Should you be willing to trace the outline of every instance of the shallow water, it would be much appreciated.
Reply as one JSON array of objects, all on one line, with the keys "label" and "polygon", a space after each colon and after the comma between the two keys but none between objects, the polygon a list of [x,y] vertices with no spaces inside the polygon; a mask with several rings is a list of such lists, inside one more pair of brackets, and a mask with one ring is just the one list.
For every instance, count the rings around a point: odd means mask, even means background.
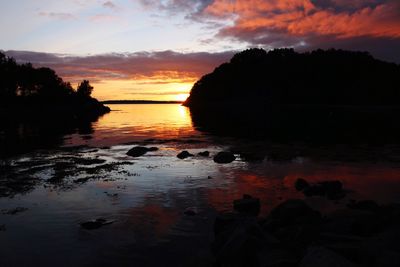
[{"label": "shallow water", "polygon": [[[125,266],[211,266],[212,258],[209,245],[212,241],[212,223],[217,211],[232,210],[232,201],[247,193],[262,200],[262,214],[266,214],[272,207],[288,198],[304,198],[293,187],[294,181],[300,176],[310,181],[341,180],[348,193],[346,197],[338,201],[330,201],[320,197],[307,198],[307,202],[325,212],[345,204],[351,199],[373,199],[382,202],[400,202],[400,164],[396,161],[370,161],[368,156],[356,161],[319,156],[333,153],[331,148],[321,148],[310,157],[302,155],[281,159],[266,157],[260,161],[248,162],[239,157],[230,164],[215,164],[211,156],[220,151],[243,146],[243,140],[211,136],[193,128],[189,111],[180,105],[170,104],[166,105],[110,105],[113,111],[92,124],[92,133],[77,133],[64,136],[64,146],[88,145],[74,149],[58,149],[32,152],[3,162],[4,170],[0,177],[1,186],[11,186],[7,183],[12,177],[29,178],[31,182],[22,188],[14,187],[0,198],[0,223],[5,229],[0,232],[0,252],[1,266]],[[135,159],[125,154],[135,143],[144,143],[160,149]],[[113,223],[94,230],[86,230],[80,227],[79,223],[98,218],[105,218]],[[197,156],[181,160],[175,156],[185,148],[193,154],[206,150],[210,151],[211,157]],[[246,141],[246,145],[263,149],[274,146],[260,146],[260,141]],[[23,207],[28,209],[12,215],[6,212],[17,207]],[[188,216],[183,213],[188,207],[197,212],[196,216]]]}]

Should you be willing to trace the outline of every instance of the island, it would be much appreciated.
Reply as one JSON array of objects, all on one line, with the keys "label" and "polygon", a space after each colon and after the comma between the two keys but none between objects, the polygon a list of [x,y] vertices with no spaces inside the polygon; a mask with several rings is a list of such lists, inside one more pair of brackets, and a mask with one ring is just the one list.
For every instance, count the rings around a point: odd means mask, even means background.
[{"label": "island", "polygon": [[106,113],[110,112],[110,109],[91,96],[93,88],[88,80],[84,80],[74,89],[70,83],[66,82],[51,69],[46,67],[36,68],[29,63],[19,64],[12,58],[0,52],[0,156],[6,156],[28,151],[34,147],[40,147],[44,144],[60,144],[62,140],[62,135],[76,131],[83,132],[90,132],[90,124]]},{"label": "island", "polygon": [[188,99],[182,104],[190,108],[194,125],[200,129],[234,135],[253,135],[253,137],[268,137],[305,140],[330,139],[352,142],[358,140],[382,139],[390,136],[397,139],[400,127],[396,122],[400,113],[400,65],[386,62],[374,58],[368,53],[330,49],[299,53],[291,49],[278,49],[267,51],[254,47],[234,55],[230,61],[219,66],[211,73],[205,75],[193,85]]}]

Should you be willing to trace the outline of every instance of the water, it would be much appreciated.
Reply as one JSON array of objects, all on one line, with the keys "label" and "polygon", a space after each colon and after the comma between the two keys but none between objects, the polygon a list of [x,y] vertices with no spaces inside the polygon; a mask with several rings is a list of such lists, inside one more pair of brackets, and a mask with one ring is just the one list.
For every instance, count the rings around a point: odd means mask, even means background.
[{"label": "water", "polygon": [[[302,177],[310,181],[340,180],[348,191],[347,197],[338,201],[330,201],[320,197],[307,198],[307,201],[315,207],[326,212],[345,204],[351,199],[374,199],[382,203],[400,201],[400,166],[396,160],[398,147],[360,147],[356,149],[323,147],[309,149],[305,145],[277,144],[215,136],[198,131],[193,127],[189,111],[180,105],[169,104],[165,105],[110,105],[113,111],[93,123],[90,131],[65,135],[63,146],[70,147],[87,145],[78,149],[57,148],[37,151],[18,156],[4,162],[0,183],[2,190],[0,201],[0,226],[4,224],[5,230],[0,232],[0,252],[1,266],[172,266],[211,266],[213,258],[209,247],[213,239],[212,226],[217,212],[232,209],[232,201],[246,193],[261,198],[263,215],[273,207],[288,198],[305,198],[292,187],[296,178]],[[193,154],[207,150],[213,155],[222,150],[272,150],[263,160],[248,162],[239,156],[233,163],[220,165],[213,162],[212,157],[196,157],[180,160],[175,156],[185,148]],[[160,149],[137,158],[127,157],[126,152],[137,143],[156,146]],[[95,230],[84,230],[79,223],[97,218],[103,218],[114,222]],[[308,151],[310,156],[298,155],[286,157],[271,152],[284,151]],[[377,160],[368,153],[391,154],[390,160]],[[349,151],[359,159],[331,156],[339,153],[347,155]],[[12,215],[6,212],[21,206],[28,209]],[[196,216],[188,216],[183,213],[188,207],[197,212]],[[9,182],[14,179],[29,181],[18,185]]]}]

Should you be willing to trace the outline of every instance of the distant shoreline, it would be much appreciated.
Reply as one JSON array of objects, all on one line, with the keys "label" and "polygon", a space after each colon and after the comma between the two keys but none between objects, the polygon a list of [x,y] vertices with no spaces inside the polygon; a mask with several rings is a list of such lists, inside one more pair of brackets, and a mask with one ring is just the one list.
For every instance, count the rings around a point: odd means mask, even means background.
[{"label": "distant shoreline", "polygon": [[146,100],[108,100],[104,101],[101,101],[102,104],[181,104],[184,102],[182,101],[164,101]]}]

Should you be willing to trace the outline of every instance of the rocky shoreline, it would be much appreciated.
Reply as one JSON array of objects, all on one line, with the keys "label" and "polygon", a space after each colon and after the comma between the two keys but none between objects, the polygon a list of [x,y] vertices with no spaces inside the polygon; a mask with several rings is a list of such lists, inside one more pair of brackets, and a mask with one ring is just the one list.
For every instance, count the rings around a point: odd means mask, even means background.
[{"label": "rocky shoreline", "polygon": [[214,224],[214,231],[215,239],[212,245],[212,249],[216,259],[216,266],[299,266],[306,267],[323,266],[327,267],[342,266],[400,266],[400,247],[398,243],[400,236],[400,204],[394,204],[380,205],[371,200],[353,201],[346,206],[328,214],[324,214],[310,207],[303,199],[291,199],[284,201],[273,209],[265,216],[259,216],[260,206],[260,200],[245,194],[242,199],[233,201],[234,212],[220,213],[217,217]]}]

